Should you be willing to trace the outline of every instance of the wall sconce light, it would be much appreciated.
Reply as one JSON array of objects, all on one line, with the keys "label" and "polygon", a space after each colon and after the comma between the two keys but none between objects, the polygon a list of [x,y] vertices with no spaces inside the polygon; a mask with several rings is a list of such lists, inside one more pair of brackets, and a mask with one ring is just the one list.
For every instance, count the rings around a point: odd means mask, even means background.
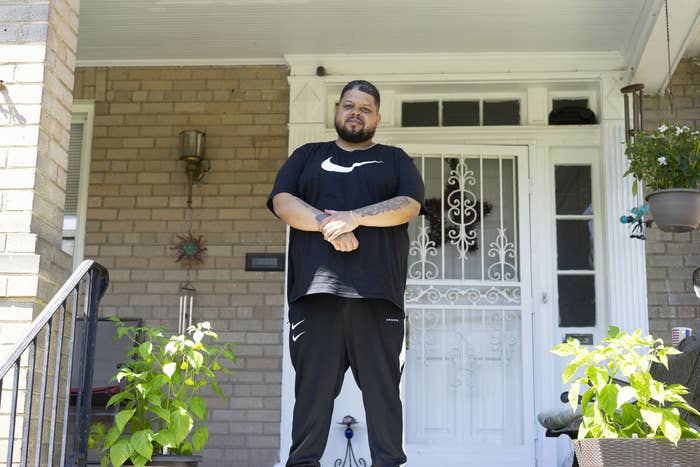
[{"label": "wall sconce light", "polygon": [[3,80],[0,80],[0,91],[4,90],[5,89],[5,85]]},{"label": "wall sconce light", "polygon": [[210,161],[204,158],[204,151],[205,133],[197,130],[185,130],[180,133],[180,160],[186,161],[187,187],[187,207],[191,207],[193,182],[202,180],[205,173],[209,171],[211,167]]},{"label": "wall sconce light", "polygon": [[[636,83],[624,87],[620,90],[624,97],[625,142],[629,144],[631,139],[636,132],[643,131],[643,93],[644,85],[640,83]],[[632,105],[632,114],[630,120],[630,108],[629,101],[630,95],[631,93]]]}]

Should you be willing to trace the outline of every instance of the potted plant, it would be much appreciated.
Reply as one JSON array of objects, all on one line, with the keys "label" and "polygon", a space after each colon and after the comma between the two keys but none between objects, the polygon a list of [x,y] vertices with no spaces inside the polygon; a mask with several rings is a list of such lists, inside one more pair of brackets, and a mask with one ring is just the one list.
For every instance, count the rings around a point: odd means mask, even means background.
[{"label": "potted plant", "polygon": [[668,356],[680,353],[676,348],[663,346],[663,341],[649,335],[644,338],[639,330],[630,335],[613,326],[604,340],[605,345],[598,345],[590,349],[580,344],[578,340],[572,339],[553,348],[552,352],[560,356],[573,356],[562,376],[564,383],[571,381],[569,392],[569,402],[575,410],[580,400],[582,420],[574,445],[577,457],[581,466],[627,465],[656,467],[670,465],[696,465],[700,455],[700,434],[681,417],[681,409],[697,415],[698,411],[688,404],[682,396],[688,392],[681,384],[669,384],[653,379],[651,370],[652,362],[668,368]]},{"label": "potted plant", "polygon": [[697,188],[700,183],[700,136],[699,131],[688,127],[670,124],[664,124],[650,132],[637,132],[625,150],[631,165],[624,175],[632,174],[634,178],[633,195],[637,193],[640,180],[644,183],[646,189],[651,190],[646,197],[655,223],[664,231],[681,232],[693,230],[700,224],[700,192]]},{"label": "potted plant", "polygon": [[168,336],[159,328],[147,326],[128,326],[115,318],[118,325],[117,338],[128,337],[135,345],[126,356],[127,360],[119,369],[114,378],[121,386],[120,392],[111,397],[106,406],[118,406],[112,426],[108,428],[101,423],[92,426],[89,441],[91,448],[97,448],[101,454],[100,465],[117,467],[129,462],[136,466],[152,465],[185,466],[196,466],[201,457],[193,455],[204,448],[208,440],[208,431],[204,423],[207,417],[207,405],[200,393],[209,386],[220,398],[224,396],[217,382],[217,372],[230,372],[221,363],[225,361],[236,362],[232,343],[219,343],[208,321],[189,327],[185,334]]}]

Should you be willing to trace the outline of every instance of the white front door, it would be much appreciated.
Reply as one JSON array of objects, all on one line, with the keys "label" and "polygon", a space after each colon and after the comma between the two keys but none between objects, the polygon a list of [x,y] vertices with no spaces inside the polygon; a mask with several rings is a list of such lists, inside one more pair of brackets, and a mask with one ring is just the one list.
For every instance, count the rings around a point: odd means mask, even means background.
[{"label": "white front door", "polygon": [[530,310],[530,262],[528,152],[525,146],[468,146],[416,145],[403,147],[413,158],[425,181],[427,214],[411,222],[406,301],[407,327],[405,365],[402,387],[405,416],[405,445],[410,467],[535,466],[533,407],[532,318]]}]

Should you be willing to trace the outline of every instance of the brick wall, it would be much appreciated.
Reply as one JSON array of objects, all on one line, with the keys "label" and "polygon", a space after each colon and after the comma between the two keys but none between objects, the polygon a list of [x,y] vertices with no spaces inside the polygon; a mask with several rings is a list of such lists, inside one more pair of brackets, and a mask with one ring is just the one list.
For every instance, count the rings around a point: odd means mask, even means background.
[{"label": "brick wall", "polygon": [[[0,91],[0,244],[0,311],[3,321],[30,320],[46,303],[67,276],[71,259],[60,250],[70,117],[77,36],[77,1],[53,0],[1,4],[0,9],[0,78],[5,80],[5,89]],[[8,336],[14,343],[17,336]]]},{"label": "brick wall", "polygon": [[[696,230],[689,233],[665,233],[656,228],[651,228],[648,232],[646,241],[650,330],[654,335],[670,341],[670,328],[676,326],[685,326],[692,327],[696,333],[700,333],[700,300],[695,296],[691,280],[691,272],[700,265],[700,231]],[[700,128],[700,62],[692,59],[685,59],[678,66],[672,78],[672,87],[674,106],[674,113],[670,112],[668,97],[645,96],[645,128],[650,129],[658,126],[663,122],[672,121]]]},{"label": "brick wall", "polygon": [[[0,5],[0,79],[5,80],[5,89],[0,90],[0,355],[6,354],[25,334],[30,322],[43,308],[69,273],[71,258],[60,250],[68,147],[78,21],[78,0],[46,0],[40,1],[4,2]],[[24,405],[27,371],[20,371],[19,405],[14,460],[18,462],[21,446]],[[0,423],[7,428],[12,384],[6,381],[3,388]],[[7,443],[0,443],[0,457],[6,458]],[[35,408],[40,397],[37,384],[33,396]],[[37,361],[42,359],[43,345],[39,345]],[[7,440],[8,432],[3,429],[0,439]],[[30,451],[37,436],[30,436]],[[57,430],[62,428],[59,420]]]},{"label": "brick wall", "polygon": [[[264,204],[277,171],[287,156],[288,83],[286,66],[239,67],[88,68],[76,71],[75,98],[95,100],[95,119],[90,176],[85,255],[96,259],[110,269],[111,282],[103,303],[103,314],[142,318],[174,330],[177,326],[178,291],[187,278],[186,270],[176,261],[170,246],[178,235],[191,230],[206,237],[208,252],[203,265],[192,270],[191,281],[197,290],[195,320],[210,320],[221,338],[236,342],[239,361],[236,371],[222,380],[221,388],[233,397],[223,401],[210,397],[210,441],[205,453],[205,465],[270,466],[278,459],[279,442],[284,273],[244,272],[245,252],[284,252],[285,226],[267,211]],[[211,170],[193,190],[192,212],[187,212],[185,163],[178,160],[179,132],[185,129],[198,129],[206,133],[206,157],[211,160]]]}]

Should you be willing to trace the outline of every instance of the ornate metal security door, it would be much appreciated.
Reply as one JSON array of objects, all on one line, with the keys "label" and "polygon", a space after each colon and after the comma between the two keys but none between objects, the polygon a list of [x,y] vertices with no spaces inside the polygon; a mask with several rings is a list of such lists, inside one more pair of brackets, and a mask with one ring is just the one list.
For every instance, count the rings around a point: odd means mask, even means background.
[{"label": "ornate metal security door", "polygon": [[454,466],[475,465],[534,465],[534,449],[531,430],[532,408],[531,321],[526,303],[529,296],[529,257],[527,148],[511,146],[455,147],[433,146],[407,148],[423,176],[426,186],[426,214],[411,222],[408,282],[405,298],[407,321],[406,363],[403,384],[406,442],[411,466],[430,465]]}]

